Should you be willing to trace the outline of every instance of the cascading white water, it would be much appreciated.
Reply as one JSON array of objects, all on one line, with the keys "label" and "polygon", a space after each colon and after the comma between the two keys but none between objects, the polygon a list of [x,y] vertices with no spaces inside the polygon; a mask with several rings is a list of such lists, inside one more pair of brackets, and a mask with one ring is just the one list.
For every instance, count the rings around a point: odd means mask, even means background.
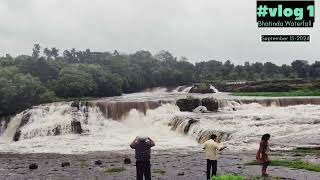
[{"label": "cascading white water", "polygon": [[182,92],[184,93],[188,93],[191,89],[193,87],[189,87],[185,88]]},{"label": "cascading white water", "polygon": [[[271,142],[279,147],[286,147],[298,145],[314,145],[319,144],[320,140],[319,128],[320,106],[314,105],[302,105],[283,107],[276,106],[264,107],[265,103],[272,104],[271,100],[252,101],[261,103],[262,105],[248,101],[242,105],[240,100],[225,99],[219,99],[220,111],[212,113],[202,113],[180,112],[177,106],[172,103],[162,103],[158,101],[158,97],[171,99],[178,94],[142,93],[122,97],[117,99],[117,103],[104,100],[89,103],[88,106],[80,106],[80,110],[71,107],[71,103],[55,103],[38,106],[12,117],[6,129],[0,137],[0,151],[13,152],[42,152],[65,153],[83,153],[93,151],[103,151],[128,149],[131,141],[138,135],[149,136],[156,140],[156,148],[160,149],[181,148],[201,149],[199,143],[199,136],[204,136],[208,132],[214,132],[221,136],[231,150],[251,150],[256,149],[260,138],[263,133],[270,133],[272,137]],[[176,129],[171,130],[170,122],[175,116],[192,118],[198,121],[191,124],[186,121],[181,122]],[[70,123],[74,119],[80,121],[85,133],[80,135],[71,133]],[[20,128],[21,134],[19,141],[13,142],[13,137],[26,116],[29,120]],[[294,104],[288,100],[279,100],[275,99],[276,105]],[[123,101],[131,99],[135,100],[144,98],[148,100],[141,102]],[[59,133],[55,134],[53,129],[60,127]],[[318,102],[305,99],[304,102]],[[155,101],[150,102],[150,97],[154,97]],[[119,117],[116,121],[110,117]],[[110,116],[110,111],[116,111]],[[303,101],[298,99],[298,104]]]},{"label": "cascading white water", "polygon": [[219,93],[218,89],[217,89],[212,85],[210,83],[210,90],[211,88],[214,92],[215,93]]}]

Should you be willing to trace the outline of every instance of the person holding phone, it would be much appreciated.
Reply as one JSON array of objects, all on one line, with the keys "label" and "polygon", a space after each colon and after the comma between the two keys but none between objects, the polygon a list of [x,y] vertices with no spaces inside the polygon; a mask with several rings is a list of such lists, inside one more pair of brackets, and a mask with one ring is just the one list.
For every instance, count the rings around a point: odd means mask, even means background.
[{"label": "person holding phone", "polygon": [[151,180],[151,169],[150,171],[151,166],[150,161],[151,147],[155,146],[155,143],[151,138],[147,137],[143,137],[139,136],[134,139],[134,140],[130,145],[131,148],[135,150],[136,166],[137,180],[143,180],[143,176],[145,179],[146,180]]},{"label": "person holding phone", "polygon": [[[227,147],[225,146],[221,146],[219,143],[215,134],[213,134],[209,137],[211,138],[205,142],[204,143],[203,149],[205,150],[205,155],[207,162],[207,169],[206,173],[207,175],[207,179],[209,179],[213,176],[216,176],[217,170],[217,151],[221,151],[225,149]],[[210,175],[210,173],[212,169],[212,173]]]}]

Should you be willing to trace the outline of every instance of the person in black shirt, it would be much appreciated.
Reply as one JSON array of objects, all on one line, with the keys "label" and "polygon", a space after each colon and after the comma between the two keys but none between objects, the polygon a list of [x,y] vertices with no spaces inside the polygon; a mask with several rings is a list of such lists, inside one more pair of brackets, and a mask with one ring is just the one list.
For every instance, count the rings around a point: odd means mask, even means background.
[{"label": "person in black shirt", "polygon": [[155,146],[155,144],[154,142],[151,138],[147,137],[136,137],[134,141],[130,144],[131,149],[135,149],[136,167],[137,176],[137,180],[143,180],[143,175],[145,178],[145,180],[151,180],[150,159],[151,147]]}]

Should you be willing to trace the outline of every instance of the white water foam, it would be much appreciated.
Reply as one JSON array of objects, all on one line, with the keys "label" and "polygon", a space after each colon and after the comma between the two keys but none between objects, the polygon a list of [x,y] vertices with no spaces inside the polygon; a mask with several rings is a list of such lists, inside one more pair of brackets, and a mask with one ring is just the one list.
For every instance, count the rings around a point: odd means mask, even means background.
[{"label": "white water foam", "polygon": [[[156,145],[155,149],[174,149],[179,148],[200,150],[202,146],[196,143],[197,134],[202,130],[211,130],[229,133],[232,135],[227,142],[223,142],[228,146],[230,150],[236,151],[253,150],[257,149],[260,137],[265,133],[272,134],[271,143],[278,148],[285,148],[298,145],[319,145],[320,139],[320,124],[319,120],[320,114],[320,106],[314,105],[301,105],[285,107],[276,107],[278,106],[264,107],[256,103],[240,105],[239,103],[229,101],[219,112],[211,113],[202,113],[180,112],[177,106],[173,104],[165,104],[153,110],[149,110],[144,114],[133,109],[121,120],[106,119],[98,107],[94,106],[88,109],[89,115],[87,119],[82,110],[78,112],[77,117],[86,133],[79,135],[71,134],[70,129],[70,124],[74,116],[70,103],[57,103],[40,106],[29,111],[31,114],[29,122],[21,128],[21,139],[17,142],[13,142],[12,139],[20,123],[23,113],[19,114],[12,118],[7,128],[0,138],[0,151],[4,152],[35,153],[84,153],[92,151],[100,151],[123,150],[129,149],[129,144],[138,135],[149,136],[156,141]],[[200,120],[200,122],[190,127],[189,134],[185,135],[180,131],[172,131],[168,126],[169,120],[176,116],[185,116]],[[61,127],[61,135],[55,136],[49,132],[59,124]],[[230,110],[228,107],[236,108],[236,111]]]}]

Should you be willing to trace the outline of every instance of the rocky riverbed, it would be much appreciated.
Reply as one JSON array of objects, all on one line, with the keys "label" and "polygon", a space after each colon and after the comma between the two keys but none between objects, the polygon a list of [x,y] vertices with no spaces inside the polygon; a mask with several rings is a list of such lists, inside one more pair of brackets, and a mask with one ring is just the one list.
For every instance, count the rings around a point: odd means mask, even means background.
[{"label": "rocky riverbed", "polygon": [[[71,179],[88,180],[106,179],[115,180],[135,179],[135,163],[133,151],[118,151],[116,152],[97,152],[86,154],[77,155],[55,154],[16,154],[4,153],[0,154],[0,179],[9,180],[18,180],[23,179],[42,180],[46,179],[59,180],[67,180]],[[165,151],[152,151],[152,175],[153,179],[191,180],[205,179],[206,162],[203,158],[203,152],[199,151],[169,150]],[[236,153],[225,151],[220,156],[218,163],[218,174],[239,174],[251,178],[260,177],[260,166],[249,166],[243,165],[248,161],[253,160],[255,156],[254,152],[242,153]],[[308,180],[315,180],[320,179],[320,173],[303,170],[292,169],[284,167],[269,167],[269,172],[272,177],[267,179],[285,179]],[[277,152],[271,157],[276,158],[296,158],[294,154],[285,154]],[[320,163],[320,157],[307,156],[303,156],[304,160],[312,161],[316,163]],[[29,165],[35,163],[39,168],[32,170],[29,169]],[[131,158],[132,164],[124,164],[124,158]]]}]

